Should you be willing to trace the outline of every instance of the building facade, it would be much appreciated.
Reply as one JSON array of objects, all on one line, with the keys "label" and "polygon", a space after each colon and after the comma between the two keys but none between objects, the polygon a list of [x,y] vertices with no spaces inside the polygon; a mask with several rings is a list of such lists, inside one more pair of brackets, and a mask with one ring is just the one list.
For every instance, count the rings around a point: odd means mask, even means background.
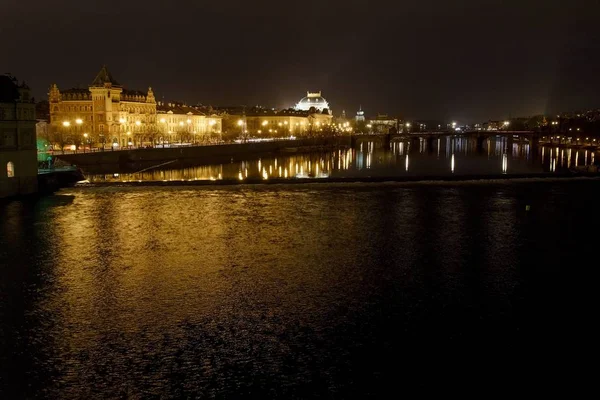
[{"label": "building facade", "polygon": [[0,198],[5,197],[35,193],[37,189],[37,162],[35,105],[31,97],[30,88],[23,83],[19,84],[15,78],[4,75],[0,77]]},{"label": "building facade", "polygon": [[104,65],[88,88],[74,88],[61,91],[56,84],[52,85],[48,94],[49,98],[50,120],[49,140],[55,148],[88,146],[93,147],[102,147],[111,146],[116,148],[154,142],[157,132],[156,111],[156,103],[153,91],[150,87],[147,92],[126,89],[115,80]]},{"label": "building facade", "polygon": [[380,114],[375,117],[373,117],[367,120],[367,127],[369,128],[370,132],[382,134],[387,134],[393,131],[398,132],[401,127],[401,122],[396,118],[390,117],[384,114]]},{"label": "building facade", "polygon": [[221,140],[222,126],[222,117],[213,113],[208,115],[197,108],[175,103],[159,103],[157,107],[158,144],[181,143],[206,143],[217,142]]},{"label": "building facade", "polygon": [[286,138],[291,136],[296,137],[315,136],[327,131],[332,125],[332,116],[328,113],[311,112],[292,109],[282,110],[278,110],[259,108],[253,108],[241,113],[226,113],[224,119],[225,129],[228,134],[227,138],[241,138],[250,139],[254,138],[265,139]]}]

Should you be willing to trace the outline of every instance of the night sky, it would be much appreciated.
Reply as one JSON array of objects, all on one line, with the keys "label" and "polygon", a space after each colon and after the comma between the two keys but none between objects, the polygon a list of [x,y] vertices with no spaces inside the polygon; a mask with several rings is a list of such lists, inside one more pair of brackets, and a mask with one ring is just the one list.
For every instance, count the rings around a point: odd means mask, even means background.
[{"label": "night sky", "polygon": [[116,2],[71,0],[41,1],[1,0],[0,21],[1,53],[0,68],[31,84],[37,99],[44,99],[51,82],[65,88],[89,84],[102,65],[106,63],[116,79],[130,89],[144,89],[151,85],[159,99],[218,105],[261,105],[271,107],[290,107],[310,90],[322,90],[337,116],[343,108],[352,116],[361,103],[367,114],[387,113],[410,119],[452,119],[468,122],[600,106],[600,6],[598,1],[562,0],[480,1],[381,1],[331,0],[290,2],[276,1],[191,1],[125,0]]}]

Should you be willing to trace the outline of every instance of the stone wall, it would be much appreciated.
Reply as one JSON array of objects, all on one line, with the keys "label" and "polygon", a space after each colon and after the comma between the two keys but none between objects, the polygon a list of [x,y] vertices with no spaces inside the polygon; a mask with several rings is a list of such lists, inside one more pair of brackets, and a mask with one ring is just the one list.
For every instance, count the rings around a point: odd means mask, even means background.
[{"label": "stone wall", "polygon": [[[22,150],[20,151],[0,151],[0,198],[32,194],[37,192],[37,162],[35,150]],[[7,166],[8,162],[12,162],[14,166],[15,177],[7,177]]]}]

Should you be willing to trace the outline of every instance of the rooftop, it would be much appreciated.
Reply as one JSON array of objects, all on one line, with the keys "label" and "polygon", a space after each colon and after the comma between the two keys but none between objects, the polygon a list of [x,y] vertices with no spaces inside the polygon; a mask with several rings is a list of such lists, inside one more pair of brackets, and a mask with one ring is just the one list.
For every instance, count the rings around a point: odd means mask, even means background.
[{"label": "rooftop", "polygon": [[106,65],[103,65],[100,71],[94,80],[91,85],[92,86],[98,87],[98,86],[102,87],[107,83],[109,83],[114,86],[120,86],[120,85],[112,76],[108,70]]},{"label": "rooftop", "polygon": [[189,114],[201,116],[205,114],[196,109],[192,107],[180,104],[161,104],[157,106],[157,113],[168,113],[170,110],[174,114]]}]

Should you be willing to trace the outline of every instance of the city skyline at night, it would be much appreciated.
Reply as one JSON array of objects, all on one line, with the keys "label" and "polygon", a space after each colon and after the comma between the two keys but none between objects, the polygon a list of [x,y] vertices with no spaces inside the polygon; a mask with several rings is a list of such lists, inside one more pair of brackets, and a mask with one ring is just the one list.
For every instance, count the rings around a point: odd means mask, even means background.
[{"label": "city skyline at night", "polygon": [[5,45],[4,71],[25,79],[33,89],[36,99],[43,99],[50,84],[54,82],[62,87],[89,84],[89,72],[106,63],[120,79],[140,88],[151,86],[161,95],[157,100],[176,99],[191,104],[233,105],[238,104],[286,108],[295,104],[300,92],[321,90],[334,100],[335,110],[356,111],[360,105],[373,112],[400,115],[408,119],[455,119],[473,121],[519,115],[532,115],[594,107],[600,103],[596,71],[600,63],[597,32],[591,19],[598,5],[582,1],[566,4],[556,1],[517,3],[484,3],[471,1],[449,4],[435,1],[387,5],[354,1],[313,2],[303,3],[307,11],[290,14],[270,0],[255,4],[237,3],[200,5],[185,0],[172,7],[151,1],[128,1],[112,12],[96,5],[65,0],[59,5],[34,1],[34,10],[25,21],[17,17],[32,5],[9,0],[0,17],[0,30],[4,36],[15,38]]}]

